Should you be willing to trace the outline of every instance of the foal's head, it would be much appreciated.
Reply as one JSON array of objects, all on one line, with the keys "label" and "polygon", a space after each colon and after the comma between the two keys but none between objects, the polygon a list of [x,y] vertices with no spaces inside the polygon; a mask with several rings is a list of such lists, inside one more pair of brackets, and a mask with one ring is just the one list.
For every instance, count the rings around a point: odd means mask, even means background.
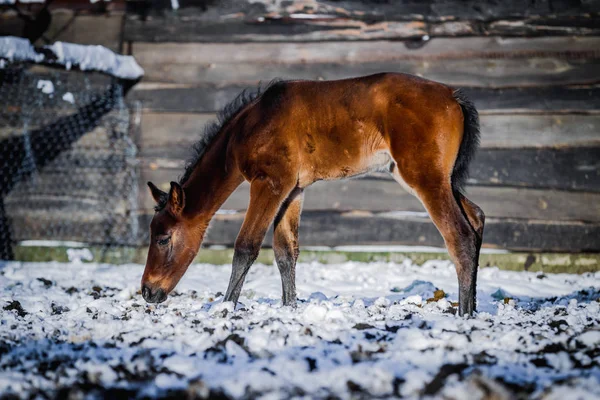
[{"label": "foal's head", "polygon": [[150,182],[147,182],[153,197],[157,204],[156,211],[150,226],[150,245],[145,269],[142,279],[142,296],[149,303],[159,303],[165,300],[184,274],[197,253],[202,239],[202,232],[184,212],[185,204],[185,194],[181,186],[175,182],[171,182],[171,187],[169,193],[164,192]]}]

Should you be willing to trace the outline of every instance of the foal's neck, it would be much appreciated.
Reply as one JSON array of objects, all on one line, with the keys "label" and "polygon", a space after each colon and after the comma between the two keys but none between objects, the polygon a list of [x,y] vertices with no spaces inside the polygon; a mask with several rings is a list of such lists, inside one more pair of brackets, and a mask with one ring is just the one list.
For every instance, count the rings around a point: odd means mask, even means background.
[{"label": "foal's neck", "polygon": [[226,132],[219,132],[210,144],[183,186],[185,192],[187,213],[201,225],[208,224],[211,218],[232,193],[243,181],[243,176],[227,156],[227,151],[229,136]]}]

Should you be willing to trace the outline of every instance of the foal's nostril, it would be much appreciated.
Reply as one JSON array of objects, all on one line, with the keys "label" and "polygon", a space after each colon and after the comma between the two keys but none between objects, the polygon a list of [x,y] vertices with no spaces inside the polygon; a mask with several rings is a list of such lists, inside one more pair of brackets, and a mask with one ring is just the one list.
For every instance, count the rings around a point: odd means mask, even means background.
[{"label": "foal's nostril", "polygon": [[150,288],[146,285],[143,285],[142,290],[142,295],[144,299],[148,302],[152,301],[151,300],[151,292]]},{"label": "foal's nostril", "polygon": [[166,292],[162,289],[158,289],[158,291],[154,294],[153,298],[154,302],[159,303],[160,303],[166,300],[167,296]]},{"label": "foal's nostril", "polygon": [[166,300],[167,296],[167,294],[163,289],[159,288],[155,291],[153,292],[151,288],[147,285],[143,285],[142,290],[142,295],[145,301],[149,303],[160,303]]}]

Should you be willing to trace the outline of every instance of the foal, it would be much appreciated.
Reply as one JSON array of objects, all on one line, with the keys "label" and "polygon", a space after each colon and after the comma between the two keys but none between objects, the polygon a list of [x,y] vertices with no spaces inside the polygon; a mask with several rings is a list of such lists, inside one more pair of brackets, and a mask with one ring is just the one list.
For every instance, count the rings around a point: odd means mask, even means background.
[{"label": "foal", "polygon": [[295,266],[298,255],[298,230],[304,189],[316,181],[341,179],[376,171],[387,171],[402,186],[420,199],[445,241],[449,253],[456,266],[459,284],[459,315],[471,314],[475,309],[476,277],[484,224],[484,215],[481,209],[465,197],[462,190],[467,177],[468,167],[479,142],[479,123],[476,108],[461,92],[441,84],[405,74],[384,73],[363,77],[334,81],[273,81],[263,92],[247,96],[243,93],[223,111],[219,121],[209,126],[197,148],[197,156],[187,167],[179,183],[172,182],[169,194],[148,183],[157,206],[151,225],[151,241],[142,283],[143,296],[147,302],[162,302],[176,285],[197,253],[211,218],[233,191],[246,179],[250,184],[250,203],[236,242],[230,281],[224,300],[237,302],[246,275],[257,256],[268,228],[274,223],[273,249],[282,280],[284,305],[293,305],[296,301]]}]

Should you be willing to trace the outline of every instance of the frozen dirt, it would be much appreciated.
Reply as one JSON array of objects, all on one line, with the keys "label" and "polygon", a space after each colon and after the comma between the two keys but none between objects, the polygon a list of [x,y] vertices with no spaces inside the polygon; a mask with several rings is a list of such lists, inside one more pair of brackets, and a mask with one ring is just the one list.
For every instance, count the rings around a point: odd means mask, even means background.
[{"label": "frozen dirt", "polygon": [[237,308],[220,300],[228,282],[230,266],[193,265],[172,296],[162,305],[147,305],[138,292],[143,265],[121,266],[73,263],[7,263],[0,267],[0,396],[37,397],[127,397],[302,398],[350,398],[431,397],[453,399],[504,398],[589,399],[600,397],[600,273],[579,275],[500,271],[495,268],[481,268],[478,281],[478,314],[471,320],[457,317],[452,303],[457,300],[456,274],[451,263],[433,260],[420,267],[406,263],[298,264],[297,271],[299,301],[297,308],[281,307],[279,273],[275,266],[255,265],[249,275]]}]

